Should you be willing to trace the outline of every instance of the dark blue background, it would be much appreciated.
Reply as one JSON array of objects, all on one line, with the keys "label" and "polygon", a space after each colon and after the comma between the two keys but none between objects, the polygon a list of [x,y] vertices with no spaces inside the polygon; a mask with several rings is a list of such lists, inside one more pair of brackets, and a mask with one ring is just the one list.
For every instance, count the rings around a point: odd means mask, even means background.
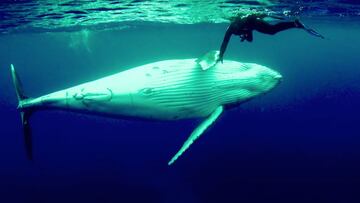
[{"label": "dark blue background", "polygon": [[238,108],[225,112],[219,121],[213,126],[172,166],[166,164],[201,120],[193,120],[170,122],[151,122],[116,119],[58,111],[37,111],[30,120],[33,130],[34,161],[26,161],[19,114],[16,109],[17,102],[9,71],[10,62],[14,64],[23,82],[26,94],[33,97],[88,81],[139,65],[165,59],[194,58],[219,47],[227,25],[145,25],[119,30],[90,30],[87,41],[85,32],[27,33],[0,36],[0,136],[0,202],[8,203],[17,202],[148,202],[298,202],[360,202],[360,129],[360,64],[359,60],[360,26],[343,22],[306,22],[318,29],[327,39],[323,40],[315,38],[300,30],[291,30],[272,36],[255,33],[253,43],[240,43],[236,36],[230,42],[225,58],[258,63],[282,72],[284,79],[281,85],[268,94],[253,100]]}]

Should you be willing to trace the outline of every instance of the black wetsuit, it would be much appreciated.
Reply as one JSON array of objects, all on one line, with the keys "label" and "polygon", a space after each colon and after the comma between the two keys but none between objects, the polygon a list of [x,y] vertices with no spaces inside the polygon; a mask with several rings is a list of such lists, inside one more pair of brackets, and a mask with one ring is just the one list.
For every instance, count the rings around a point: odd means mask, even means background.
[{"label": "black wetsuit", "polygon": [[[305,28],[299,21],[294,21],[280,22],[275,24],[271,24],[262,19],[269,16],[263,15],[251,15],[241,18],[237,18],[231,23],[226,32],[220,49],[220,56],[219,60],[222,61],[224,53],[232,34],[240,36],[241,40],[242,41],[246,40],[250,42],[253,40],[253,35],[252,31],[255,30],[259,32],[272,35],[278,32],[292,28]],[[281,19],[283,18],[278,18]]]}]

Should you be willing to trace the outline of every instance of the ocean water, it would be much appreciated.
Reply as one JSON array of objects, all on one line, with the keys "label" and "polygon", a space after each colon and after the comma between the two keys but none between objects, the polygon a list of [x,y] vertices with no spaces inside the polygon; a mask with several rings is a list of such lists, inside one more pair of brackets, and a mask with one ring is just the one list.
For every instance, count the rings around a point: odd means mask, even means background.
[{"label": "ocean water", "polygon": [[[360,202],[360,50],[360,4],[356,1],[233,1],[185,1],[178,1],[35,1],[7,1],[0,4],[0,181],[0,202],[8,203],[49,202],[53,203],[74,202],[98,203],[129,202],[163,203],[232,202],[324,202],[353,203]],[[171,122],[128,120],[54,110],[46,110],[35,112],[30,119],[33,135],[34,160],[30,161],[26,158],[20,118],[17,108],[17,100],[10,73],[10,64],[14,64],[21,79],[27,95],[34,97],[89,81],[137,66],[161,60],[199,57],[210,50],[218,49],[228,24],[227,18],[240,9],[248,11],[254,9],[286,16],[290,19],[299,18],[306,24],[324,35],[325,39],[315,38],[302,30],[292,29],[272,36],[254,32],[254,41],[241,43],[238,37],[232,37],[225,55],[225,59],[262,64],[280,72],[283,76],[283,82],[269,93],[228,111],[171,166],[166,164],[202,119],[183,120]]]}]

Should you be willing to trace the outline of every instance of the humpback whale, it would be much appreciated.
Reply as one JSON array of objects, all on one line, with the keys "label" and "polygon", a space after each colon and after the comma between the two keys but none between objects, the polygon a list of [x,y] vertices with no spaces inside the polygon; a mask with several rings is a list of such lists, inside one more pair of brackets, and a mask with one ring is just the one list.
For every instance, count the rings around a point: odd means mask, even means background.
[{"label": "humpback whale", "polygon": [[27,154],[28,158],[32,160],[31,132],[28,119],[33,111],[41,109],[57,109],[117,117],[130,117],[154,120],[174,120],[196,118],[205,118],[202,122],[196,127],[180,149],[170,160],[167,164],[172,165],[207,128],[213,124],[226,109],[237,106],[242,103],[271,90],[281,81],[281,74],[267,67],[253,63],[242,63],[237,61],[225,60],[221,63],[216,63],[219,52],[213,51],[198,59],[164,60],[136,67],[102,78],[41,96],[32,98],[24,94],[21,82],[16,72],[13,64],[11,64],[11,73],[18,100],[18,109],[21,115]]}]

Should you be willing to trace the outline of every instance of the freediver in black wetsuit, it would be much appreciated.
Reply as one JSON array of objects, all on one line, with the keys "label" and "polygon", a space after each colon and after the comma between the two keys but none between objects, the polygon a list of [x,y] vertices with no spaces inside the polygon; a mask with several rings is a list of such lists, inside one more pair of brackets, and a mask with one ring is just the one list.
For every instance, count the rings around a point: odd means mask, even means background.
[{"label": "freediver in black wetsuit", "polygon": [[254,13],[256,14],[250,14],[243,16],[238,15],[231,20],[232,21],[225,34],[223,41],[221,45],[218,61],[223,61],[223,56],[229,41],[232,35],[236,35],[240,36],[241,42],[245,41],[252,42],[253,40],[253,35],[252,31],[255,30],[262,33],[267,34],[273,35],[281,31],[293,28],[303,29],[311,34],[321,38],[325,38],[321,34],[317,33],[314,29],[308,28],[298,20],[281,22],[275,24],[271,24],[265,21],[264,18],[268,17],[280,20],[284,20],[286,19],[281,17],[275,16],[271,16],[264,14]]}]

